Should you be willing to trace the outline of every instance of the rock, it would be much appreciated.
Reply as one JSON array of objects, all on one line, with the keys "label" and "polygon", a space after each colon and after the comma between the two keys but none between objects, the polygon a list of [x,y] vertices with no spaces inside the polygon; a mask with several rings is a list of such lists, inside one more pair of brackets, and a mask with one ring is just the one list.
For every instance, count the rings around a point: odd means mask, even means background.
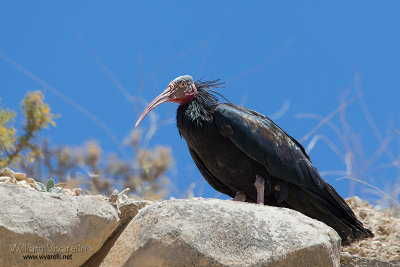
[{"label": "rock", "polygon": [[116,205],[118,201],[119,211],[120,223],[117,229],[105,243],[102,248],[87,261],[83,266],[99,266],[104,259],[107,255],[112,247],[131,219],[138,214],[139,210],[153,203],[152,201],[144,200],[125,199],[125,193],[127,191],[119,193],[114,191],[109,200],[109,201],[115,205]]},{"label": "rock", "polygon": [[109,198],[110,203],[119,211],[119,216],[121,220],[120,225],[124,225],[132,219],[137,214],[139,210],[146,206],[151,204],[155,202],[147,200],[140,200],[130,199],[127,194],[130,190],[129,188],[125,188],[124,190],[120,192],[116,189],[112,192]]},{"label": "rock", "polygon": [[25,180],[20,180],[22,181],[18,181],[17,184],[19,186],[23,188],[31,190],[36,190]]},{"label": "rock", "polygon": [[[8,168],[1,168],[0,171],[0,176],[2,177],[1,181],[2,183],[11,184],[15,184],[17,183],[17,179],[14,176],[15,172],[12,169]],[[6,179],[3,177],[10,177],[10,179]]]},{"label": "rock", "polygon": [[13,176],[15,172],[11,169],[9,168],[3,168],[1,169],[0,170],[0,176],[6,176],[11,177]]},{"label": "rock", "polygon": [[14,177],[10,176],[12,177],[6,176],[1,176],[0,179],[0,183],[11,184],[16,184],[17,182],[17,181]]},{"label": "rock", "polygon": [[74,188],[73,190],[76,196],[80,196],[81,194],[82,189],[80,188]]},{"label": "rock", "polygon": [[137,200],[129,199],[124,202],[125,203],[120,204],[119,208],[120,212],[119,216],[121,220],[121,224],[125,224],[127,223],[138,214],[139,210],[145,207],[146,206],[153,204],[154,202],[146,200]]},{"label": "rock", "polygon": [[110,194],[109,199],[110,203],[118,209],[121,205],[122,204],[129,199],[128,194],[130,190],[130,188],[126,188],[120,192],[116,189]]},{"label": "rock", "polygon": [[[119,219],[116,209],[106,200],[100,196],[71,196],[60,194],[27,190],[15,185],[0,184],[0,198],[2,202],[0,213],[0,235],[1,239],[0,246],[1,255],[0,260],[0,266],[47,266],[56,264],[62,266],[80,266],[97,251],[118,226]],[[32,259],[36,257],[43,257],[43,255],[58,258],[51,260]],[[24,257],[31,257],[25,260]]]},{"label": "rock", "polygon": [[11,179],[11,177],[5,176],[0,176],[0,183],[8,183]]},{"label": "rock", "polygon": [[17,172],[13,174],[14,178],[18,181],[20,181],[25,180],[26,176],[26,174],[24,173]]},{"label": "rock", "polygon": [[122,232],[102,262],[99,266],[297,266],[339,266],[339,260],[340,238],[334,230],[323,223],[310,218],[296,211],[289,209],[223,200],[209,199],[192,199],[190,200],[173,200],[158,202],[144,208],[133,218]]},{"label": "rock", "polygon": [[75,193],[73,193],[70,189],[64,188],[63,189],[63,193],[67,195],[75,195]]}]

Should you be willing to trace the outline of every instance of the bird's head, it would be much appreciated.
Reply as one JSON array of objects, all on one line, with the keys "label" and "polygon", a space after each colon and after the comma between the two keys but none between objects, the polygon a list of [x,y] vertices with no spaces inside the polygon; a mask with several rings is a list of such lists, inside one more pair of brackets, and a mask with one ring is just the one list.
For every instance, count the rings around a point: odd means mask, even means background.
[{"label": "bird's head", "polygon": [[171,81],[165,90],[159,95],[148,105],[139,118],[135,125],[136,128],[149,112],[157,106],[165,102],[172,102],[176,103],[183,104],[187,103],[193,100],[197,93],[197,89],[195,83],[192,78],[192,77],[188,75],[183,75],[185,76],[180,76]]}]

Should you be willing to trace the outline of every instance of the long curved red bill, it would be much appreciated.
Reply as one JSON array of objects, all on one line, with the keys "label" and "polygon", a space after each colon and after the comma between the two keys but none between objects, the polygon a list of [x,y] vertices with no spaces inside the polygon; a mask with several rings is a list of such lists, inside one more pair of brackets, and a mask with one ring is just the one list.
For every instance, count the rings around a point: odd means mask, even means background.
[{"label": "long curved red bill", "polygon": [[150,111],[159,105],[163,103],[168,101],[170,99],[171,91],[169,87],[165,90],[152,101],[146,108],[141,115],[137,121],[135,125],[135,127],[137,127]]}]

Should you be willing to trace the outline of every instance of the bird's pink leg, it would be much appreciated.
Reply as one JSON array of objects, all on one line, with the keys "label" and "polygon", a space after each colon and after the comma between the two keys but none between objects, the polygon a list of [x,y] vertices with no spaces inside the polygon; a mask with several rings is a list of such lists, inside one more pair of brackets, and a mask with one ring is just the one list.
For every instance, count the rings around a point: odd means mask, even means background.
[{"label": "bird's pink leg", "polygon": [[257,193],[257,203],[263,205],[264,205],[264,187],[265,181],[261,176],[257,175],[256,174],[256,179],[254,185],[256,189]]},{"label": "bird's pink leg", "polygon": [[246,199],[246,197],[243,191],[237,191],[235,197],[231,200],[235,201],[239,201],[244,202]]}]

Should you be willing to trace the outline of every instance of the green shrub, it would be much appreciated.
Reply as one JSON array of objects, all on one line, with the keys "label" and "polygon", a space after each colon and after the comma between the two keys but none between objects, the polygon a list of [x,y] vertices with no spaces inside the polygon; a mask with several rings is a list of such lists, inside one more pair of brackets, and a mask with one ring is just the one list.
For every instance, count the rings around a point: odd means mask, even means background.
[{"label": "green shrub", "polygon": [[34,92],[29,92],[21,102],[21,110],[25,117],[25,121],[22,132],[18,134],[14,124],[16,113],[11,110],[0,108],[0,168],[13,165],[18,161],[21,160],[26,164],[28,162],[33,162],[36,158],[41,156],[40,148],[32,142],[37,133],[41,131],[43,128],[47,128],[49,124],[55,126],[54,119],[55,115],[51,113],[49,105],[44,102],[44,95],[39,90]]}]

